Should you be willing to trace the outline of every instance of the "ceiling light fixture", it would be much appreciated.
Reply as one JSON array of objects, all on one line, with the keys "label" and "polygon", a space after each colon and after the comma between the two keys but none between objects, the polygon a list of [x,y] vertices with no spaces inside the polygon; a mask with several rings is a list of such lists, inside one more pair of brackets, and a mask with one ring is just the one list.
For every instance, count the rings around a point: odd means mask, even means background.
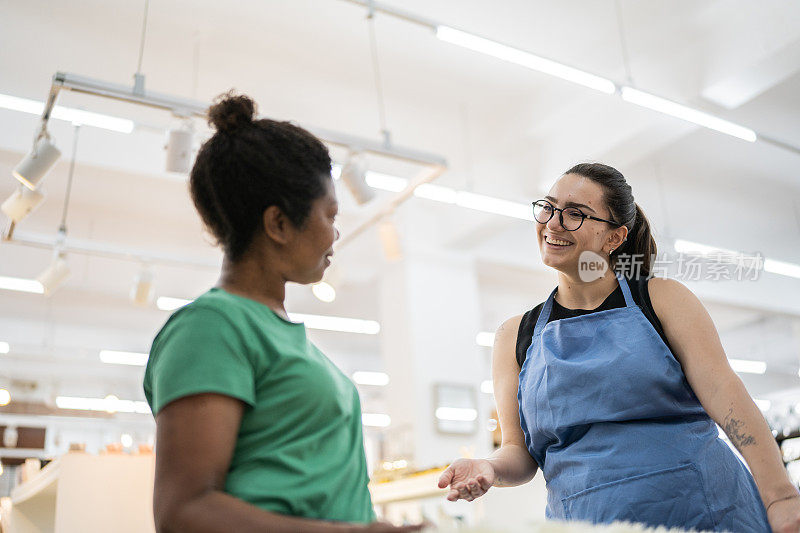
[{"label": "ceiling light fixture", "polygon": [[319,300],[326,303],[330,303],[334,301],[336,297],[336,290],[332,285],[325,281],[321,281],[317,283],[311,285],[311,289],[314,296]]},{"label": "ceiling light fixture", "polygon": [[738,373],[765,374],[767,367],[766,362],[749,360],[729,359],[729,362],[733,370]]},{"label": "ceiling light fixture", "polygon": [[156,304],[158,309],[164,311],[172,311],[184,306],[192,302],[194,300],[162,296],[157,298]]},{"label": "ceiling light fixture", "polygon": [[476,336],[476,343],[481,346],[488,347],[492,347],[494,343],[495,334],[491,332],[479,332]]},{"label": "ceiling light fixture", "polygon": [[21,183],[11,196],[2,203],[0,210],[16,224],[25,218],[41,204],[45,197],[43,193],[40,189],[31,189]]},{"label": "ceiling light fixture", "polygon": [[[306,328],[312,329],[351,333],[374,335],[380,333],[380,325],[377,321],[332,316],[294,313],[289,313],[289,317],[292,321],[304,324]],[[161,296],[157,300],[157,306],[160,310],[169,311],[175,310],[192,302],[193,300]]]},{"label": "ceiling light fixture", "polygon": [[[746,266],[752,265],[754,268],[759,266],[757,262],[759,256],[722,248],[679,239],[674,242],[674,248],[677,252],[682,253],[711,256],[712,260],[718,254],[720,260],[736,263],[741,262]],[[772,259],[760,256],[760,258],[763,262],[763,270],[767,272],[800,279],[800,265],[796,264]]]},{"label": "ceiling light fixture", "polygon": [[302,322],[307,328],[312,329],[342,332],[374,335],[380,333],[380,326],[378,322],[372,320],[368,320],[328,316],[293,313],[289,313],[290,320],[297,322]]},{"label": "ceiling light fixture", "polygon": [[[99,128],[122,133],[131,133],[134,128],[134,122],[130,120],[102,114],[61,106],[53,106],[51,114],[52,118]],[[41,115],[44,109],[44,102],[0,94],[0,108],[8,109],[36,115]]]},{"label": "ceiling light fixture", "polygon": [[60,396],[56,398],[56,407],[63,409],[68,409],[98,411],[113,413],[117,412],[122,413],[129,413],[150,414],[151,411],[146,401],[123,400],[119,399],[112,395],[110,395],[105,398],[94,398],[78,397]]},{"label": "ceiling light fixture", "polygon": [[536,55],[526,51],[516,48],[457,29],[442,25],[438,25],[435,29],[436,37],[442,41],[457,45],[467,49],[487,55],[574,83],[608,94],[615,94],[616,86],[612,81]]},{"label": "ceiling light fixture", "polygon": [[10,350],[10,346],[8,342],[0,342],[0,354],[8,354]]},{"label": "ceiling light fixture", "polygon": [[140,271],[137,275],[131,288],[130,297],[135,304],[141,306],[148,306],[152,301],[154,294],[154,276],[152,271],[148,266],[143,265]]},{"label": "ceiling light fixture", "polygon": [[340,179],[348,188],[350,192],[358,204],[362,205],[370,201],[375,195],[374,190],[368,186],[366,181],[367,163],[365,153],[351,150],[346,161],[341,170]]},{"label": "ceiling light fixture", "polygon": [[41,283],[36,280],[12,277],[0,276],[0,289],[5,290],[38,294],[44,294],[44,289]]},{"label": "ceiling light fixture", "polygon": [[379,386],[386,386],[389,382],[389,378],[388,374],[381,372],[359,371],[355,371],[352,376],[355,383],[360,385]]},{"label": "ceiling light fixture", "polygon": [[11,396],[10,392],[6,389],[0,389],[0,408],[9,404],[11,400]]},{"label": "ceiling light fixture", "polygon": [[145,366],[149,358],[149,354],[145,353],[132,352],[108,350],[101,350],[99,356],[100,360],[104,363],[111,364],[117,364],[135,366]]},{"label": "ceiling light fixture", "polygon": [[38,184],[44,176],[54,165],[62,153],[54,144],[46,130],[46,122],[43,122],[40,132],[34,142],[32,150],[16,165],[12,171],[12,175],[24,186],[32,190],[36,190]]},{"label": "ceiling light fixture", "polygon": [[750,142],[754,142],[758,139],[756,133],[750,129],[719,118],[706,113],[630,87],[622,87],[621,92],[622,99],[628,102],[708,128]]},{"label": "ceiling light fixture", "polygon": [[391,424],[391,420],[390,416],[386,414],[372,413],[362,413],[362,425],[370,427],[387,427]]},{"label": "ceiling light fixture", "polygon": [[166,171],[175,173],[186,174],[190,171],[193,155],[194,129],[192,121],[187,118],[182,122],[180,126],[172,128],[168,131],[167,140],[165,147],[166,153]]}]

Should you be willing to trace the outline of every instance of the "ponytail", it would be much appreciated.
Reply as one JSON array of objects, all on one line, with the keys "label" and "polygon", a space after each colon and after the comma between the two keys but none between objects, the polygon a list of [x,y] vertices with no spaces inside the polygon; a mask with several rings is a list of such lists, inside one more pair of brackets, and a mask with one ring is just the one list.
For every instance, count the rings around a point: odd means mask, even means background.
[{"label": "ponytail", "polygon": [[625,225],[628,229],[628,236],[623,244],[611,253],[612,269],[617,266],[617,259],[621,254],[629,257],[628,261],[636,260],[636,263],[628,263],[629,265],[638,267],[639,274],[644,277],[650,277],[652,273],[653,262],[657,253],[657,245],[652,235],[649,221],[639,205],[634,202],[635,212],[634,219]]},{"label": "ponytail", "polygon": [[624,243],[612,252],[610,259],[612,269],[623,266],[621,256],[625,256],[625,267],[629,268],[635,273],[644,277],[650,277],[657,252],[656,242],[652,235],[650,223],[641,208],[634,200],[632,189],[621,172],[610,166],[599,163],[580,163],[563,174],[575,174],[591,180],[603,187],[605,201],[613,219],[628,228],[628,234]]}]

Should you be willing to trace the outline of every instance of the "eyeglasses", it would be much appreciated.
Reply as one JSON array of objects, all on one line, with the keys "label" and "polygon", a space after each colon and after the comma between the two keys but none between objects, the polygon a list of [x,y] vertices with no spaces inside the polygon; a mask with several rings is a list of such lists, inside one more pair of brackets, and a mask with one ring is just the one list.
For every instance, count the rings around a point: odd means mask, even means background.
[{"label": "eyeglasses", "polygon": [[548,223],[557,210],[559,213],[559,220],[563,228],[567,231],[575,231],[581,227],[585,219],[590,219],[605,222],[617,226],[623,225],[613,221],[585,214],[579,209],[575,207],[559,208],[555,207],[549,202],[545,200],[538,200],[532,203],[534,217],[537,222],[544,224]]}]

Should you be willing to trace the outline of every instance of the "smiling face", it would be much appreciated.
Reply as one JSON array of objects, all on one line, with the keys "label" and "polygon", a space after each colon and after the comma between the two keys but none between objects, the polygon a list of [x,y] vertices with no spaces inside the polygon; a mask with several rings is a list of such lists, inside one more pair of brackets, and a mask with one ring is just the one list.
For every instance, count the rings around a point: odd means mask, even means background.
[{"label": "smiling face", "polygon": [[[618,248],[627,235],[627,229],[592,219],[585,219],[579,229],[569,232],[561,226],[559,212],[555,211],[551,219],[545,224],[536,222],[538,242],[543,263],[566,274],[574,276],[577,272],[579,259],[582,252],[591,251],[604,258],[608,258],[610,250]],[[574,174],[566,174],[557,181],[544,199],[557,208],[577,207],[585,214],[609,220],[614,219],[605,203],[602,187],[590,179]]]}]

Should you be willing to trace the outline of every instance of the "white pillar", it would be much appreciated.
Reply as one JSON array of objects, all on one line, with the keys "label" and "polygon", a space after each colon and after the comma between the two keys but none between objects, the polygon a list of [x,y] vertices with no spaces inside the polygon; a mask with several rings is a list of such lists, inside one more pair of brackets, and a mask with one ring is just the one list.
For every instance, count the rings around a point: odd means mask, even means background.
[{"label": "white pillar", "polygon": [[[490,361],[475,340],[480,324],[479,288],[474,259],[457,253],[422,252],[406,255],[402,260],[386,266],[380,281],[382,353],[390,381],[386,391],[388,411],[392,422],[386,445],[387,449],[407,453],[418,468],[446,464],[468,451],[480,458],[490,452],[490,434],[487,429],[490,402],[481,397],[480,382],[490,378]],[[478,414],[475,431],[471,434],[445,434],[437,429],[435,414],[435,384],[462,385],[470,387]]]}]

